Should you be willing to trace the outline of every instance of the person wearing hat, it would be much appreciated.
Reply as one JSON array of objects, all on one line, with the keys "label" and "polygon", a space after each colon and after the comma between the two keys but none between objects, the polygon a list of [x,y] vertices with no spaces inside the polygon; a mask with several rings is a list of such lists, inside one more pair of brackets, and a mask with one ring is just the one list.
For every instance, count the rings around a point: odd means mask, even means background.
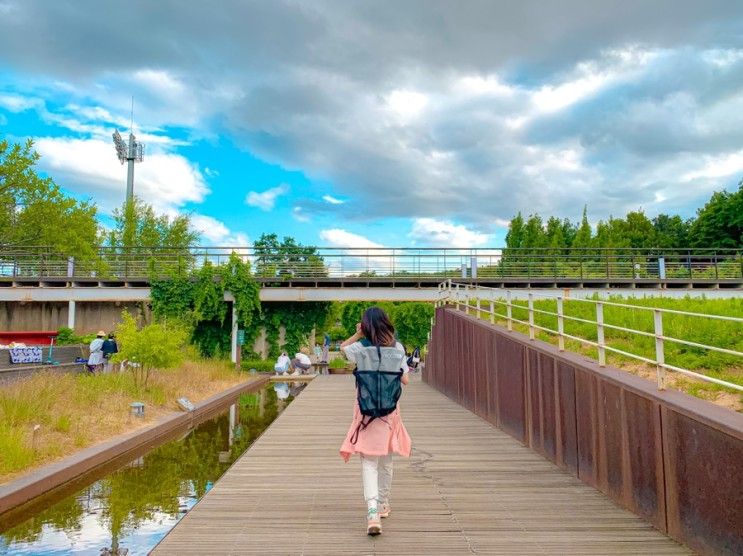
[{"label": "person wearing hat", "polygon": [[104,341],[105,333],[104,331],[99,331],[96,336],[97,336],[91,343],[89,347],[90,351],[87,364],[88,370],[93,374],[101,370],[103,363],[103,353],[102,349]]}]

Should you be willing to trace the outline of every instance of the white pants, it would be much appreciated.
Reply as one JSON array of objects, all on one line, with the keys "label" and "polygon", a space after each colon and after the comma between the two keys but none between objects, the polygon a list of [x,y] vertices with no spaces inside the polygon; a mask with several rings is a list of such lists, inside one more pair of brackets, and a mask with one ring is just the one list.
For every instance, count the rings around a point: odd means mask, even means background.
[{"label": "white pants", "polygon": [[364,495],[368,508],[372,507],[376,508],[378,504],[389,504],[391,487],[393,472],[393,466],[392,453],[385,456],[367,456],[361,455],[362,469],[362,476]]}]

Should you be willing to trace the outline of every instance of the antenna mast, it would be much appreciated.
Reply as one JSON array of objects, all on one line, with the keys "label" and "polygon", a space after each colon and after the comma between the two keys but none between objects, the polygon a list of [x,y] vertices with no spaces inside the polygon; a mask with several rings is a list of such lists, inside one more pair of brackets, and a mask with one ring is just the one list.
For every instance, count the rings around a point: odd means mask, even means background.
[{"label": "antenna mast", "polygon": [[133,123],[134,97],[132,97],[130,129],[128,144],[124,142],[118,130],[113,133],[113,140],[117,156],[121,164],[128,162],[126,204],[133,202],[134,194],[134,162],[143,162],[144,147],[143,143],[137,141],[133,133]]}]

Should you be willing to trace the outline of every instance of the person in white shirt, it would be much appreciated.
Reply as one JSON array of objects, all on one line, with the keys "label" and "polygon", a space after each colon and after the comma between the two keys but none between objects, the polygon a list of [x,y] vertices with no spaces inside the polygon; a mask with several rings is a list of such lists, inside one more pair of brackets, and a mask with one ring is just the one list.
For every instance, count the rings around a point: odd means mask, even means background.
[{"label": "person in white shirt", "polygon": [[291,364],[291,361],[286,352],[282,352],[278,358],[274,368],[277,374],[281,375],[288,371]]},{"label": "person in white shirt", "polygon": [[295,357],[292,361],[292,365],[295,369],[293,374],[296,375],[303,374],[311,369],[312,363],[308,355],[309,350],[305,346],[299,351],[301,352],[295,354]]},{"label": "person in white shirt", "polygon": [[90,356],[89,354],[87,365],[89,372],[94,374],[101,370],[104,361],[102,348],[104,343],[105,331],[99,331],[96,338],[91,343],[89,347],[90,351]]}]

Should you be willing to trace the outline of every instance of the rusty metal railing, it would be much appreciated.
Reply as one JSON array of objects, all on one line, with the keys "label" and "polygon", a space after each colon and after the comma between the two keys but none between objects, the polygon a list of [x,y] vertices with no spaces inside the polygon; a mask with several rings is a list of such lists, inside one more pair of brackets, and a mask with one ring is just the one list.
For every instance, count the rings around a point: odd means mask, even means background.
[{"label": "rusty metal railing", "polygon": [[[514,291],[491,288],[469,283],[455,283],[450,280],[439,285],[439,298],[435,305],[454,304],[458,309],[481,318],[485,313],[493,324],[497,317],[505,320],[508,330],[513,330],[514,322],[528,327],[529,340],[536,339],[536,331],[542,331],[557,337],[559,351],[564,351],[566,338],[596,348],[598,362],[601,367],[606,366],[606,352],[611,352],[656,366],[657,389],[665,390],[666,376],[665,371],[670,371],[743,392],[743,386],[671,364],[666,362],[666,343],[668,342],[733,356],[741,359],[743,365],[743,352],[723,347],[704,344],[686,339],[672,337],[664,334],[663,325],[663,314],[671,314],[736,323],[743,327],[743,318],[730,316],[699,313],[656,307],[649,307],[600,299],[578,298],[531,292],[526,293],[526,305],[514,303]],[[653,312],[653,333],[607,323],[604,317],[604,307],[616,307]],[[607,329],[645,337],[653,338],[655,342],[655,358],[650,358],[620,349],[607,343],[605,335]],[[591,304],[595,306],[595,321],[565,314],[564,305],[566,300]],[[596,341],[565,333],[565,320],[596,326]],[[535,316],[539,314],[557,318],[557,330],[535,323]],[[534,306],[535,297],[556,301],[556,311],[541,309]],[[528,321],[513,317],[513,309],[528,311]],[[505,307],[505,313],[496,311],[496,306]],[[488,308],[483,307],[483,300],[488,304]]]}]

